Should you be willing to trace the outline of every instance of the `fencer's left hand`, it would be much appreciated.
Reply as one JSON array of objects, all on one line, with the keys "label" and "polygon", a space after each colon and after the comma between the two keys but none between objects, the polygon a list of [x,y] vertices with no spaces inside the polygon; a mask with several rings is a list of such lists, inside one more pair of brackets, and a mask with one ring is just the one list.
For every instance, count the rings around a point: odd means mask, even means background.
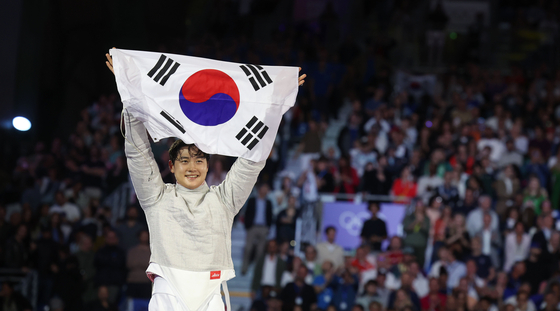
[{"label": "fencer's left hand", "polygon": [[[299,86],[302,86],[303,85],[305,81],[304,79],[305,79],[307,75],[306,74],[302,74],[304,75],[299,76],[298,80]],[[301,71],[301,67],[299,67],[299,71]]]}]

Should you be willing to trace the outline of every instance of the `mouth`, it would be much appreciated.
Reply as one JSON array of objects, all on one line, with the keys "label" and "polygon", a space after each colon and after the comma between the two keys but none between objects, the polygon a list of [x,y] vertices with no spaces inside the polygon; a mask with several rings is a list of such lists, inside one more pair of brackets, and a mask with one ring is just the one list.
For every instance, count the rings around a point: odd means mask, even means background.
[{"label": "mouth", "polygon": [[198,175],[186,175],[184,176],[188,179],[186,180],[194,180],[198,178],[200,176]]}]

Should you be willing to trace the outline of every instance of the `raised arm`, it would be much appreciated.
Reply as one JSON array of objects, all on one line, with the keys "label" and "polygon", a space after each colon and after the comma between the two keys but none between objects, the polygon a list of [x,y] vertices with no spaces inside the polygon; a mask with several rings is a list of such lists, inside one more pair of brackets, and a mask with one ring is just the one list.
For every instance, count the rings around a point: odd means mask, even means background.
[{"label": "raised arm", "polygon": [[137,196],[142,208],[146,209],[156,203],[162,196],[164,189],[164,184],[160,174],[159,169],[152,152],[146,129],[142,123],[125,110],[123,115],[125,130],[125,152],[130,175]]},{"label": "raised arm", "polygon": [[[164,189],[164,185],[156,162],[153,155],[145,126],[130,113],[126,110],[123,110],[122,115],[124,123],[125,137],[125,153],[132,182],[137,196],[140,203],[143,208],[148,208],[160,199]],[[107,60],[105,65],[114,73],[112,57],[107,52],[106,56]]]},{"label": "raised arm", "polygon": [[230,210],[234,215],[238,213],[245,203],[251,192],[257,180],[258,176],[265,165],[267,161],[255,162],[242,158],[238,158],[232,166],[225,179],[222,183],[215,188],[223,202]]}]

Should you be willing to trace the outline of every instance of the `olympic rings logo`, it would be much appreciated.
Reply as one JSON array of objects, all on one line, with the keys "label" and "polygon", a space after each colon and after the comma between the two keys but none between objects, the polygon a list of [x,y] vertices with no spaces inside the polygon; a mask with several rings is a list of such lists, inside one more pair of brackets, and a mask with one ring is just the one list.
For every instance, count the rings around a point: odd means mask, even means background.
[{"label": "olympic rings logo", "polygon": [[364,221],[371,217],[368,212],[360,212],[356,214],[351,211],[346,211],[341,213],[339,217],[339,223],[341,227],[345,229],[351,235],[356,237],[360,235],[361,231]]}]

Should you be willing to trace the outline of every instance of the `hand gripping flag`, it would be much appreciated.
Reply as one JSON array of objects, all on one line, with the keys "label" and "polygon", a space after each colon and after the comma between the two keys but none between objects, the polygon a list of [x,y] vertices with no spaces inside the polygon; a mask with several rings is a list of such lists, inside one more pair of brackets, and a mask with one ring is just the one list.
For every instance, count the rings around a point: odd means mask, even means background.
[{"label": "hand gripping flag", "polygon": [[118,91],[125,108],[144,124],[154,141],[169,137],[178,137],[186,143],[193,143],[205,153],[241,157],[258,162],[266,159],[270,152],[283,114],[294,104],[298,90],[298,67],[262,66],[251,64],[241,64],[173,54],[111,49]]}]

